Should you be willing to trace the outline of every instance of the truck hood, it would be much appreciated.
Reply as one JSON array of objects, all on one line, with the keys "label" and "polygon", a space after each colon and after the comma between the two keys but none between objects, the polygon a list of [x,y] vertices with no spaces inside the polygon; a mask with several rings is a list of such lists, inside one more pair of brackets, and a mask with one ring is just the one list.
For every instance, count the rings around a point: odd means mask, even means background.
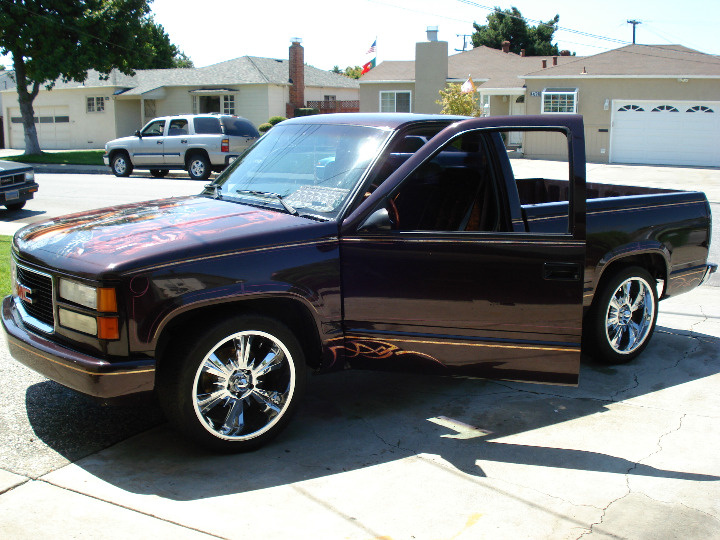
[{"label": "truck hood", "polygon": [[0,161],[0,174],[8,172],[17,173],[25,171],[32,170],[32,167],[26,164],[13,162],[9,161]]},{"label": "truck hood", "polygon": [[100,209],[53,219],[26,227],[16,232],[14,245],[23,260],[72,274],[92,278],[108,278],[154,265],[165,264],[211,255],[236,252],[261,246],[266,247],[337,235],[337,225],[331,222],[321,222],[276,211],[198,196],[159,200]]}]

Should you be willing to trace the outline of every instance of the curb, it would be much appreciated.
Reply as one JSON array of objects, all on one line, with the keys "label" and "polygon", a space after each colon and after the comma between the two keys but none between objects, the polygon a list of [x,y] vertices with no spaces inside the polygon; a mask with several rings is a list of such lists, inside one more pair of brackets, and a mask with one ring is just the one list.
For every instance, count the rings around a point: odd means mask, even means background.
[{"label": "curb", "polygon": [[89,165],[57,164],[28,164],[33,167],[35,172],[43,173],[66,174],[112,174],[108,166]]}]

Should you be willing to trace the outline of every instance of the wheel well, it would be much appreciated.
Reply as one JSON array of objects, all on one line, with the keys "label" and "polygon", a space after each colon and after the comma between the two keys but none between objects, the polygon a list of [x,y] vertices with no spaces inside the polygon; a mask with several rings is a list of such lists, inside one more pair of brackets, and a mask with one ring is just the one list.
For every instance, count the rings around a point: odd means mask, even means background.
[{"label": "wheel well", "polygon": [[129,154],[125,149],[114,149],[116,150],[111,150],[111,151],[108,158],[111,163],[113,159],[114,159],[116,155],[120,154],[124,154],[128,159],[130,159]]},{"label": "wheel well", "polygon": [[[623,269],[634,266],[638,266],[648,271],[654,279],[664,281],[663,290],[667,284],[667,269],[666,262],[663,256],[658,253],[643,253],[620,258],[611,262],[604,268],[595,288],[593,302],[598,297],[598,293],[602,290],[606,283],[614,274]],[[661,297],[664,293],[664,289],[658,296]]]},{"label": "wheel well", "polygon": [[315,368],[319,367],[321,360],[321,341],[314,318],[309,309],[299,301],[285,298],[279,299],[267,299],[245,300],[239,302],[205,307],[190,311],[175,318],[163,329],[157,344],[155,352],[158,370],[164,369],[165,355],[178,342],[187,344],[188,340],[192,338],[193,334],[217,323],[226,318],[243,313],[251,313],[275,318],[290,328],[295,334],[303,349],[307,364],[311,367]]},{"label": "wheel well", "polygon": [[190,149],[186,151],[185,158],[185,167],[189,166],[190,161],[194,155],[200,155],[204,157],[210,162],[208,154],[206,150],[202,149],[194,148],[195,149]]}]

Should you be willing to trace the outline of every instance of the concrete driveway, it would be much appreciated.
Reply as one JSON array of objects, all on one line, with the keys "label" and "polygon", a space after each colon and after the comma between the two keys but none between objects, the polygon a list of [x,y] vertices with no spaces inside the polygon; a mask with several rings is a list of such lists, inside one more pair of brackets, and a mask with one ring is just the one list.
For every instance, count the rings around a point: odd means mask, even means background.
[{"label": "concrete driveway", "polygon": [[[272,445],[250,454],[216,456],[191,447],[164,424],[153,402],[105,408],[33,373],[9,358],[0,338],[0,538],[66,538],[293,538],[334,539],[621,538],[712,538],[720,536],[720,352],[720,287],[705,285],[695,291],[661,303],[657,331],[648,349],[632,364],[609,367],[584,359],[578,388],[350,371],[311,379],[305,404],[290,426]],[[688,180],[670,167],[667,176]],[[717,170],[708,189],[720,186]]]},{"label": "concrete driveway", "polygon": [[[189,537],[354,539],[565,538],[712,538],[720,531],[720,354],[720,288],[707,286],[662,303],[657,332],[649,348],[632,364],[610,368],[584,360],[579,388],[572,388],[362,372],[346,372],[312,378],[306,404],[285,433],[274,444],[248,455],[212,455],[189,446],[162,424],[70,464],[75,447],[67,441],[80,438],[86,446],[108,444],[108,432],[125,429],[121,412],[99,412],[89,423],[80,403],[59,399],[65,392],[52,382],[40,381],[25,388],[25,401],[42,405],[31,409],[25,427],[2,425],[3,470],[0,476],[0,537],[35,538],[50,535],[63,538]],[[15,463],[8,450],[8,433],[21,438],[34,438],[41,469]],[[136,426],[159,421],[154,404],[126,408]],[[60,433],[52,429],[54,422],[65,427]]]}]

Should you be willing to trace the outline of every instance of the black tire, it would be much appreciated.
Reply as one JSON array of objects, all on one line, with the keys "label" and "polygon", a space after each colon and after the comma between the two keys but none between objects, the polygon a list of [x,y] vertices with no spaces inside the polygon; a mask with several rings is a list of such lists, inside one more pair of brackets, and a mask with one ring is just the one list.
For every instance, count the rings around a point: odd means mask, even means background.
[{"label": "black tire", "polygon": [[[295,335],[283,324],[273,319],[261,316],[243,315],[211,325],[194,339],[170,349],[161,362],[157,385],[159,401],[169,421],[183,433],[202,445],[211,449],[236,452],[253,450],[263,445],[280,433],[289,422],[304,394],[306,382],[306,366],[303,351]],[[246,366],[242,365],[242,357],[246,358]]]},{"label": "black tire", "polygon": [[22,209],[26,205],[26,201],[20,201],[22,202],[15,203],[5,204],[6,209],[9,211],[18,211]]},{"label": "black tire", "polygon": [[654,331],[658,313],[658,299],[656,281],[645,268],[635,266],[622,269],[613,274],[605,283],[594,303],[590,314],[588,330],[590,334],[590,355],[599,361],[610,364],[620,364],[629,362],[640,354],[648,344]]},{"label": "black tire", "polygon": [[211,165],[207,156],[201,153],[195,153],[190,156],[187,162],[187,171],[192,180],[207,180],[211,173]]},{"label": "black tire", "polygon": [[117,152],[113,157],[111,161],[111,168],[116,177],[127,177],[131,174],[133,170],[133,166],[128,154],[124,152]]},{"label": "black tire", "polygon": [[150,173],[152,177],[159,178],[163,178],[167,175],[169,171],[168,170],[160,169],[150,169]]}]

